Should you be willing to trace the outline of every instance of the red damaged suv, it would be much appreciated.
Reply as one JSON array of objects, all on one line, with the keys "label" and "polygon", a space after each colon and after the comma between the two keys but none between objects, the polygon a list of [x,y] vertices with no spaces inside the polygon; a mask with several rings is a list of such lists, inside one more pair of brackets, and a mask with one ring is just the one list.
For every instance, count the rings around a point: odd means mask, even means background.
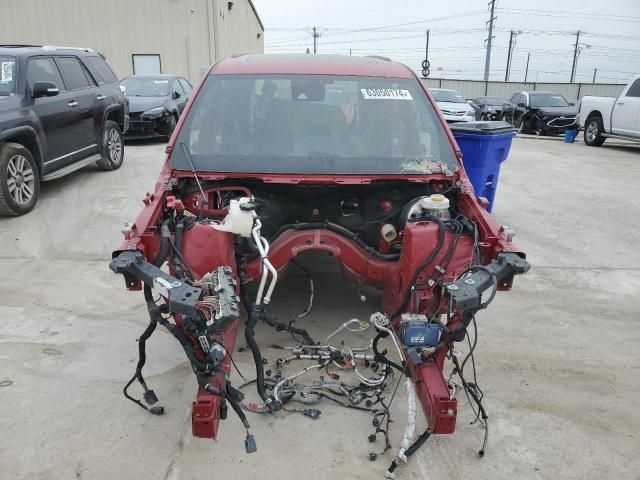
[{"label": "red damaged suv", "polygon": [[[482,392],[464,366],[475,345],[464,359],[450,353],[455,342],[467,341],[477,313],[491,302],[497,290],[510,290],[515,275],[526,272],[530,267],[507,233],[480,204],[462,167],[460,150],[424,85],[408,67],[382,58],[323,55],[242,55],[215,63],[195,91],[167,148],[167,159],[153,194],[147,194],[144,207],[109,265],[114,272],[123,274],[128,290],[143,290],[151,322],[140,338],[140,359],[135,373],[125,389],[125,396],[153,414],[164,413],[140,372],[145,362],[145,343],[159,322],[180,341],[200,385],[192,409],[193,435],[213,439],[230,405],[247,429],[246,451],[257,450],[244,411],[270,416],[294,403],[308,408],[326,398],[371,412],[374,429],[368,440],[384,435],[385,451],[390,448],[388,399],[403,378],[407,394],[407,415],[404,434],[389,470],[389,474],[432,434],[453,433],[457,414],[456,389],[468,394],[486,434],[487,415],[482,404]],[[355,282],[379,289],[383,298],[378,312],[366,320],[346,320],[323,342],[292,321],[282,323],[269,314],[270,302],[286,302],[289,291],[278,291],[278,276],[301,252],[328,251],[340,264],[345,282]],[[230,356],[240,327],[255,361],[258,403],[245,402],[243,392],[229,383]],[[296,340],[286,357],[267,370],[253,329],[259,321],[291,334]],[[368,345],[350,346],[341,336],[356,331],[371,336]],[[417,399],[429,426],[420,436],[415,434]],[[128,390],[135,379],[143,386],[143,400],[136,399]],[[297,409],[308,417],[317,418],[316,408]],[[452,363],[453,375],[446,379],[443,372],[446,362]]]}]

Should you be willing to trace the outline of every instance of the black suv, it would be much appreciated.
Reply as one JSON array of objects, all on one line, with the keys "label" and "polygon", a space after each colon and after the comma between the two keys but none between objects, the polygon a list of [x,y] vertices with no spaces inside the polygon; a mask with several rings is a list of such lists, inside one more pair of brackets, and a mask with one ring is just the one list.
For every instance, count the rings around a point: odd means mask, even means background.
[{"label": "black suv", "polygon": [[102,56],[90,49],[43,46],[0,45],[0,215],[21,215],[33,209],[37,201],[40,182],[62,177],[95,161],[101,170],[116,170],[122,165],[124,154],[123,133],[128,127],[128,103],[115,75]]}]

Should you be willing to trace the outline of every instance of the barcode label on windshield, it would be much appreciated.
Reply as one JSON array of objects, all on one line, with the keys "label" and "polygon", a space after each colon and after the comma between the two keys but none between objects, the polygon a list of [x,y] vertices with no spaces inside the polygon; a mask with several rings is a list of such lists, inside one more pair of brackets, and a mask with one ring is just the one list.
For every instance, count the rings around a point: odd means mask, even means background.
[{"label": "barcode label on windshield", "polygon": [[2,62],[1,64],[0,77],[0,81],[4,82],[8,82],[12,81],[13,77],[13,62]]},{"label": "barcode label on windshield", "polygon": [[364,88],[360,90],[364,99],[383,99],[406,100],[413,100],[411,94],[408,90],[404,89],[373,88],[369,89],[364,89]]}]

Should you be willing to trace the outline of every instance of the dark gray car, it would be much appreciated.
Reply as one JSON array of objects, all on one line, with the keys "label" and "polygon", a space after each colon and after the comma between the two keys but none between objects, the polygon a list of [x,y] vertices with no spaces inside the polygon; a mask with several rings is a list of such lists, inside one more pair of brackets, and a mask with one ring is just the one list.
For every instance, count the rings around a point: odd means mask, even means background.
[{"label": "dark gray car", "polygon": [[120,82],[129,100],[130,128],[124,139],[160,138],[169,139],[174,131],[178,119],[188,101],[193,88],[187,80],[181,77],[173,75],[144,75],[140,74],[127,77]]}]

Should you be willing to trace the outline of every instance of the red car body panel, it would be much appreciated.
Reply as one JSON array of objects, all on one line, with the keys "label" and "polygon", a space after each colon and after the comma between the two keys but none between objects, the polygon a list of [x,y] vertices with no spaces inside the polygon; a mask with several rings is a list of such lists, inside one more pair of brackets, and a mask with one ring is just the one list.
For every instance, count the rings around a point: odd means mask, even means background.
[{"label": "red car body panel", "polygon": [[[275,56],[247,55],[221,61],[213,66],[196,87],[166,149],[167,156],[154,192],[144,198],[144,207],[132,226],[124,232],[125,240],[114,255],[126,250],[140,250],[150,262],[157,255],[160,245],[158,225],[174,185],[179,179],[194,178],[191,172],[175,170],[171,163],[171,154],[183,125],[209,75],[302,74],[345,75],[416,79],[438,116],[460,166],[454,177],[443,175],[333,175],[236,173],[224,172],[197,172],[201,181],[258,179],[265,183],[286,185],[311,184],[364,185],[383,180],[396,180],[437,185],[441,182],[449,182],[459,187],[458,208],[475,221],[482,241],[479,246],[485,258],[494,259],[499,252],[520,252],[493,217],[485,210],[477,198],[462,165],[460,149],[433,99],[418,77],[405,65],[374,58],[351,59],[337,56]],[[277,269],[283,269],[292,258],[305,251],[318,250],[332,253],[340,262],[348,276],[382,290],[382,310],[392,312],[402,304],[403,286],[409,283],[421,260],[433,250],[438,238],[438,227],[435,223],[419,222],[407,225],[402,235],[402,252],[397,263],[374,258],[353,242],[329,230],[286,231],[271,244],[269,259]],[[434,433],[453,433],[458,405],[451,396],[442,372],[446,352],[444,348],[433,363],[408,367],[430,429]],[[209,226],[198,224],[185,233],[183,257],[196,274],[203,275],[219,265],[235,265],[232,235],[214,230]],[[193,434],[198,437],[215,438],[220,420],[221,398],[199,389],[193,408]],[[442,298],[424,285],[415,289],[406,312],[446,312]],[[470,239],[462,238],[442,280],[451,281],[468,267],[473,247]],[[227,350],[232,352],[241,319],[236,320],[225,331],[222,340]],[[434,269],[445,254],[444,250],[417,278],[420,283],[439,275]],[[247,262],[245,272],[249,281],[260,277],[260,258]],[[200,193],[193,193],[181,200],[184,207],[196,216],[198,212],[192,201]],[[221,374],[210,379],[211,384],[218,387],[223,383]],[[229,373],[229,359],[225,358],[224,372]],[[130,290],[140,289],[142,284],[127,285]],[[508,290],[512,284],[504,283],[498,289]],[[175,317],[176,324],[181,326],[180,318]]]}]

